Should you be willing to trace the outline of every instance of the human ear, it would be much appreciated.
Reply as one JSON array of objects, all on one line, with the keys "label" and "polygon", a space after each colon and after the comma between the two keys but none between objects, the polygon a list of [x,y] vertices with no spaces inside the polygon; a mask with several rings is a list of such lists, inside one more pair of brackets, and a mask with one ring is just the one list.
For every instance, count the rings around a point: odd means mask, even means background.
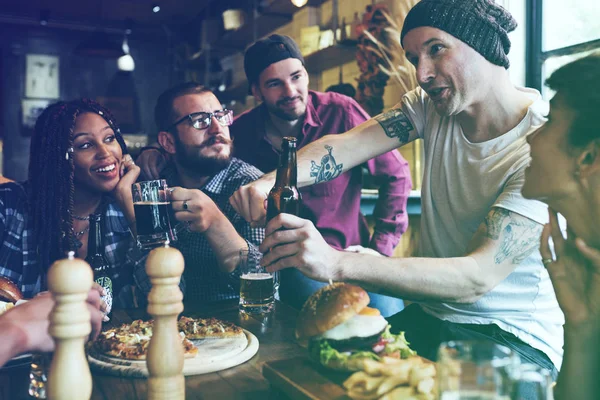
[{"label": "human ear", "polygon": [[161,146],[166,152],[170,154],[175,154],[176,152],[175,141],[174,135],[172,133],[165,131],[160,131],[158,134],[158,141]]},{"label": "human ear", "polygon": [[262,96],[259,89],[258,84],[255,83],[251,85],[251,88],[252,94],[256,101],[258,102],[262,101]]},{"label": "human ear", "polygon": [[576,174],[582,178],[586,178],[596,173],[600,172],[600,140],[592,140],[584,149],[578,157],[577,160],[577,167]]}]

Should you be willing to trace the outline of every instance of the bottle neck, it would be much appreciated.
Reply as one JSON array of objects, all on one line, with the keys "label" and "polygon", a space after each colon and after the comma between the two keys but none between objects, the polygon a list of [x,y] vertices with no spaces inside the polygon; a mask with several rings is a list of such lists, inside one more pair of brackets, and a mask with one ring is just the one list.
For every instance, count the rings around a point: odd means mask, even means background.
[{"label": "bottle neck", "polygon": [[297,186],[297,169],[296,146],[284,143],[283,147],[283,151],[280,156],[280,162],[277,170],[275,186],[279,187],[286,186]]},{"label": "bottle neck", "polygon": [[90,237],[88,243],[88,254],[94,256],[103,254],[102,247],[102,238],[100,216],[91,214],[90,217]]}]

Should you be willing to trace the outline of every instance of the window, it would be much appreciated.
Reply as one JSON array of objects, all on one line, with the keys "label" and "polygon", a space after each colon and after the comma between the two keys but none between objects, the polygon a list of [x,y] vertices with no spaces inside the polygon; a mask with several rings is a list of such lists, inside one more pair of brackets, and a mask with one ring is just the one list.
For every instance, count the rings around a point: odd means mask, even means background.
[{"label": "window", "polygon": [[572,2],[553,0],[527,0],[527,19],[528,23],[527,34],[528,52],[527,63],[527,86],[535,88],[541,91],[544,98],[548,100],[552,95],[551,91],[544,85],[545,80],[557,69],[567,63],[596,51],[600,51],[600,8],[597,0],[579,0]]}]

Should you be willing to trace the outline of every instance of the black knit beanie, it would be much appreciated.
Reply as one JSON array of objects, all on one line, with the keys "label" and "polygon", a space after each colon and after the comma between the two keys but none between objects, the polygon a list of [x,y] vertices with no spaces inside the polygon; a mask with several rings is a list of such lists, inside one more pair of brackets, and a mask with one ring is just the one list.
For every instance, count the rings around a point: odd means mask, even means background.
[{"label": "black knit beanie", "polygon": [[421,0],[410,11],[405,19],[401,34],[401,43],[408,32],[416,27],[426,26],[433,27],[445,31],[469,45],[492,63],[508,69],[509,61],[507,57],[511,44],[507,34],[516,28],[517,24],[509,12],[491,0]]},{"label": "black knit beanie", "polygon": [[245,52],[244,61],[244,68],[248,82],[251,85],[258,82],[260,74],[273,63],[290,58],[297,58],[304,66],[304,60],[296,42],[289,36],[274,34],[266,38],[261,39],[252,44]]}]

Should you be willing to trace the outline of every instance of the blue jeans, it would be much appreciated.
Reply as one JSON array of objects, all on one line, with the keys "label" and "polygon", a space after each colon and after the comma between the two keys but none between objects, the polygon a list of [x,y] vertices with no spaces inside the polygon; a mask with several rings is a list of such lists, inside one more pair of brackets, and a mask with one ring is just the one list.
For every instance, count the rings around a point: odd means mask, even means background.
[{"label": "blue jeans", "polygon": [[[289,268],[284,270],[280,271],[280,282],[279,295],[281,301],[294,308],[300,310],[307,298],[320,288],[328,284],[320,282],[308,278],[295,268]],[[370,302],[369,306],[378,309],[384,317],[390,316],[400,311],[405,307],[402,299],[391,297],[369,292]]]},{"label": "blue jeans", "polygon": [[424,312],[418,304],[411,304],[401,312],[386,319],[392,326],[391,331],[395,333],[403,331],[411,349],[415,350],[420,355],[433,361],[437,360],[437,351],[440,343],[452,340],[490,340],[507,347],[519,355],[524,362],[536,364],[549,371],[554,381],[559,373],[545,353],[530,346],[512,334],[503,330],[495,324],[486,325],[453,323],[436,318]]}]

